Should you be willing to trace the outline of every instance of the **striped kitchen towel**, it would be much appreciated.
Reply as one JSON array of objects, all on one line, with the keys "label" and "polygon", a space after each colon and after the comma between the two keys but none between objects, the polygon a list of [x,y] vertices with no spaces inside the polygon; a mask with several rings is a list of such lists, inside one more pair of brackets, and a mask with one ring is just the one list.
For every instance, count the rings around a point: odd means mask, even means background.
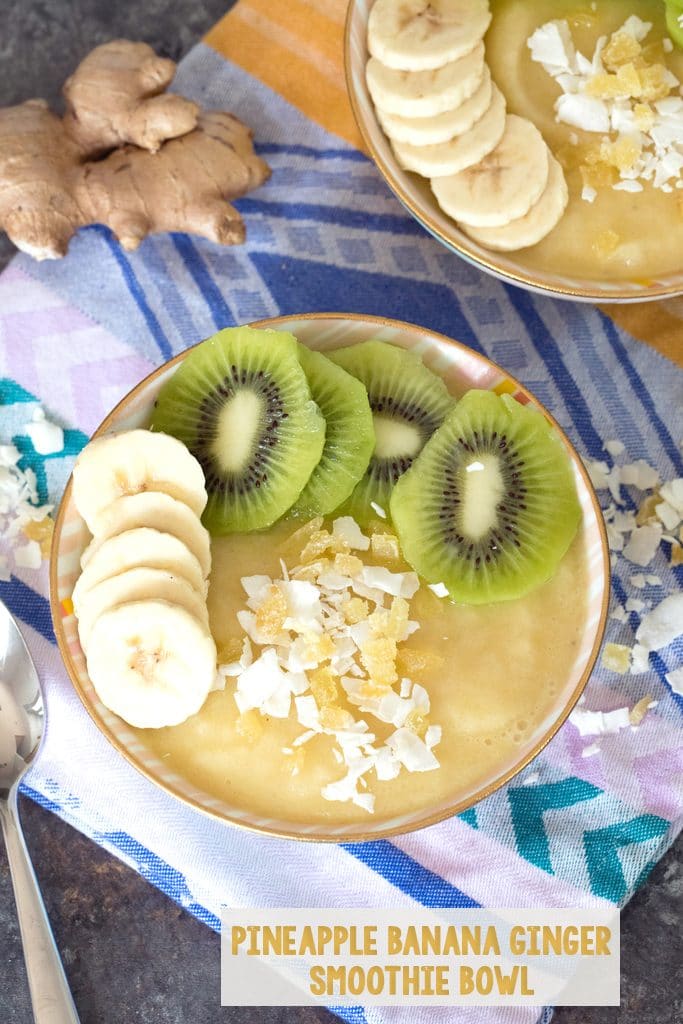
[{"label": "striped kitchen towel", "polygon": [[[39,498],[57,503],[78,450],[112,405],[149,370],[219,327],[287,312],[346,310],[406,319],[451,335],[505,366],[548,405],[585,458],[613,462],[604,440],[621,439],[631,459],[646,459],[666,479],[683,475],[683,372],[653,348],[636,340],[597,308],[532,296],[480,273],[428,237],[402,209],[355,143],[345,110],[335,41],[343,3],[288,3],[289,36],[273,20],[280,5],[264,0],[241,0],[229,20],[184,60],[176,87],[205,106],[231,108],[254,128],[257,149],[274,168],[271,181],[237,203],[247,222],[248,244],[228,250],[183,234],[150,237],[134,255],[124,253],[105,230],[95,226],[81,231],[62,261],[39,264],[19,255],[0,278],[0,444],[14,443],[22,453],[22,466],[34,469]],[[47,601],[47,570],[15,567],[10,580],[0,582],[0,597],[19,618],[49,693],[50,723],[44,754],[27,779],[28,793],[124,860],[210,927],[218,930],[221,905],[306,906],[569,907],[624,905],[677,835],[683,819],[681,720],[683,701],[665,678],[683,662],[681,640],[651,658],[646,672],[621,676],[598,666],[587,688],[586,707],[605,710],[635,703],[648,693],[658,702],[638,728],[602,737],[598,754],[581,757],[586,742],[569,722],[535,761],[507,786],[458,818],[391,841],[336,846],[301,844],[248,834],[207,819],[157,790],[117,755],[89,720],[67,678],[54,642]],[[353,1021],[533,1023],[542,1010],[340,1010]],[[311,76],[302,87],[298,64],[280,81],[265,73],[301,29],[301,10],[321,33],[307,42]],[[37,454],[25,429],[38,405],[65,428],[65,450],[49,457]],[[683,567],[670,568],[665,544],[647,571],[662,579],[646,593],[654,602],[683,584]],[[620,606],[632,595],[633,566],[619,558],[614,567],[613,591]],[[640,613],[609,621],[608,639],[631,644]],[[219,51],[240,30],[239,65]],[[318,108],[301,111],[316,90]],[[335,112],[339,125],[322,123]]]}]

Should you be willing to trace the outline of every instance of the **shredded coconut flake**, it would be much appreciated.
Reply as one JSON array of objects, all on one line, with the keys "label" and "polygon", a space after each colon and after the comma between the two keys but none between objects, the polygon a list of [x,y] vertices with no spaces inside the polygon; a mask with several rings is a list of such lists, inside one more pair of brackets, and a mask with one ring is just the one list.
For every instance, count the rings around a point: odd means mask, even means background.
[{"label": "shredded coconut flake", "polygon": [[642,619],[636,634],[636,640],[648,650],[658,651],[667,646],[683,633],[683,593],[677,593],[667,597],[655,608]]},{"label": "shredded coconut flake", "polygon": [[[333,759],[345,768],[345,775],[322,789],[324,799],[350,801],[372,813],[375,797],[367,791],[369,772],[374,771],[378,781],[390,780],[403,771],[428,771],[440,764],[431,750],[441,741],[441,727],[429,722],[430,702],[427,689],[403,676],[400,682],[397,666],[398,646],[420,626],[409,618],[409,601],[420,586],[414,572],[392,572],[382,566],[367,563],[349,551],[368,552],[370,558],[392,557],[399,547],[393,534],[384,533],[375,544],[350,517],[339,517],[327,534],[320,519],[299,529],[286,543],[286,550],[303,561],[292,573],[281,560],[281,580],[261,574],[242,578],[248,608],[238,611],[237,618],[245,633],[240,658],[234,641],[225,646],[226,658],[220,669],[221,679],[235,677],[234,697],[242,716],[258,714],[282,718],[294,715],[304,731],[286,748],[287,768],[293,776],[301,769],[302,747],[321,733],[334,738]],[[384,744],[379,742],[364,719],[354,717],[357,711],[395,728]]]},{"label": "shredded coconut flake", "polygon": [[64,445],[64,432],[61,426],[46,419],[44,411],[38,407],[34,412],[32,421],[24,426],[25,432],[30,438],[35,451],[41,455],[51,455],[63,451]]},{"label": "shredded coconut flake", "polygon": [[617,734],[620,730],[630,726],[629,707],[622,707],[606,712],[589,710],[582,706],[577,706],[570,715],[569,720],[578,730],[581,736],[593,736],[607,734]]}]

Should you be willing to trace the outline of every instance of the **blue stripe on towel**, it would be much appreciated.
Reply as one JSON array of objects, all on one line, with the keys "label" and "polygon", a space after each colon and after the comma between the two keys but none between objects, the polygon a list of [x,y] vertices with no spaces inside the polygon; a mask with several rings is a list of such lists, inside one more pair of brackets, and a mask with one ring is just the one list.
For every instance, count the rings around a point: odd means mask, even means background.
[{"label": "blue stripe on towel", "polygon": [[220,289],[209,271],[196,246],[186,234],[173,233],[171,237],[174,245],[196,285],[199,291],[209,308],[217,329],[235,325],[236,321]]},{"label": "blue stripe on towel", "polygon": [[55,645],[56,641],[53,629],[49,602],[46,598],[36,592],[16,576],[12,576],[9,581],[0,581],[0,598],[10,612],[19,619],[32,627],[51,643]]},{"label": "blue stripe on towel", "polygon": [[470,908],[482,906],[478,902],[461,890],[419,863],[386,839],[373,842],[342,844],[342,848],[413,899],[424,906],[437,908]]},{"label": "blue stripe on towel", "polygon": [[256,150],[261,155],[283,153],[293,155],[311,157],[316,160],[327,159],[345,159],[355,162],[370,164],[370,159],[363,153],[354,149],[334,148],[320,149],[305,145],[299,144],[267,143],[256,143]]},{"label": "blue stripe on towel", "polygon": [[590,456],[596,460],[604,457],[603,443],[594,426],[589,406],[563,361],[559,347],[537,310],[530,293],[505,283],[504,288],[523,328],[556,384],[583,444]]},{"label": "blue stripe on towel", "polygon": [[104,239],[120,270],[127,288],[139,309],[147,326],[159,349],[165,361],[172,357],[172,349],[166,337],[156,316],[148,302],[144,292],[124,251],[113,235],[110,230],[100,225],[95,225],[88,229],[96,232]]},{"label": "blue stripe on towel", "polygon": [[624,345],[614,324],[605,314],[598,310],[603,330],[608,341],[618,358],[634,391],[653,424],[662,444],[678,474],[683,475],[683,456],[660,416],[650,393],[645,386]]},{"label": "blue stripe on towel", "polygon": [[294,203],[247,198],[242,198],[233,204],[241,213],[249,215],[259,214],[296,221],[306,220],[318,223],[328,223],[367,231],[416,236],[422,236],[423,230],[414,219],[407,216],[373,213],[366,210],[356,210],[335,206],[299,202]]}]

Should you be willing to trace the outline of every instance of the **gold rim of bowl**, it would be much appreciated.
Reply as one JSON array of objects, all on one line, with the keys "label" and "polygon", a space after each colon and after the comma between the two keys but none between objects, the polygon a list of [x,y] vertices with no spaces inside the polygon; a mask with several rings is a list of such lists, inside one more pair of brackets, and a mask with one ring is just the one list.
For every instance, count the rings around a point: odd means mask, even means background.
[{"label": "gold rim of bowl", "polygon": [[[471,795],[435,812],[427,811],[408,825],[345,832],[342,827],[332,835],[323,828],[302,833],[290,828],[273,828],[235,818],[205,806],[202,801],[180,791],[172,783],[160,778],[135,756],[99,716],[80,685],[79,673],[72,660],[65,634],[58,590],[58,563],[64,515],[71,494],[72,477],[67,483],[56,517],[50,557],[49,581],[51,614],[57,643],[71,682],[92,720],[116,750],[147,779],[176,798],[217,820],[257,833],[309,842],[366,842],[416,831],[454,816],[472,807],[507,783],[530,763],[546,746],[564,723],[579,699],[589,679],[598,656],[606,625],[610,593],[609,551],[605,526],[598,500],[580,456],[556,420],[526,387],[494,362],[463,344],[437,332],[405,322],[377,316],[328,312],[285,315],[252,322],[249,327],[278,329],[299,320],[353,320],[398,330],[416,330],[443,344],[465,351],[502,374],[544,414],[559,433],[580,473],[591,499],[600,532],[604,587],[600,616],[590,654],[582,676],[553,723],[531,750],[512,767]],[[92,436],[100,436],[139,393],[163,373],[180,362],[197,346],[192,346],[157,368],[129,391],[103,420]]]},{"label": "gold rim of bowl", "polygon": [[[574,284],[561,278],[547,282],[522,267],[518,269],[504,267],[497,261],[495,253],[487,254],[483,249],[475,249],[462,233],[452,235],[445,232],[427,212],[419,211],[416,204],[397,178],[394,170],[376,149],[353,83],[353,64],[351,40],[352,27],[358,6],[357,0],[350,0],[346,13],[344,35],[344,65],[346,88],[355,121],[367,150],[388,186],[417,222],[446,247],[472,264],[500,279],[543,294],[605,304],[616,303],[633,303],[677,296],[683,292],[683,279],[677,284],[656,283],[618,287],[600,290],[598,283]],[[459,231],[454,220],[453,231]]]}]

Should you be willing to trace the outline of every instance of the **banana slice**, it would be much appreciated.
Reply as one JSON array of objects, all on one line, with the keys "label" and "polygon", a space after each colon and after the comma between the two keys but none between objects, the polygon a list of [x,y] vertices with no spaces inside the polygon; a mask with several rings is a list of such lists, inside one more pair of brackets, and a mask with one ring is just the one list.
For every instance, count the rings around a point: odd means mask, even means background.
[{"label": "banana slice", "polygon": [[498,145],[479,163],[456,174],[432,179],[431,186],[437,200],[444,212],[458,221],[473,227],[499,227],[524,216],[540,197],[546,186],[549,174],[549,151],[538,129],[528,119],[508,114],[503,135]]},{"label": "banana slice", "polygon": [[463,225],[463,229],[471,238],[490,249],[501,251],[511,251],[535,245],[554,228],[564,213],[568,200],[568,190],[563,171],[558,161],[551,154],[548,182],[544,191],[539,199],[523,217],[513,220],[508,224],[501,227],[489,228],[476,228]]},{"label": "banana slice", "polygon": [[180,441],[168,435],[139,429],[92,440],[79,455],[73,473],[73,497],[79,512],[94,535],[98,534],[98,517],[110,504],[121,496],[146,491],[162,491],[187,504],[197,515],[201,515],[207,502],[204,474],[199,462]]},{"label": "banana slice", "polygon": [[149,527],[140,527],[117,535],[103,542],[99,549],[92,557],[76,583],[72,596],[75,614],[79,616],[91,589],[103,581],[134,568],[143,567],[161,569],[184,579],[205,598],[208,591],[208,582],[204,577],[198,560],[184,543],[174,536]]},{"label": "banana slice", "polygon": [[185,579],[160,569],[141,567],[131,569],[98,583],[88,591],[87,601],[83,603],[78,621],[79,635],[83,650],[88,653],[92,628],[97,619],[105,612],[119,605],[141,600],[162,600],[179,606],[191,614],[208,630],[209,622],[207,606],[201,596]]},{"label": "banana slice", "polygon": [[470,53],[435,70],[419,71],[402,71],[386,67],[375,58],[369,60],[366,69],[367,84],[375,105],[388,112],[408,117],[430,117],[459,106],[473,95],[481,83],[484,71],[484,45],[480,41]]},{"label": "banana slice", "polygon": [[427,146],[415,146],[393,141],[393,148],[399,164],[404,168],[430,178],[456,174],[480,162],[488,154],[497,146],[503,135],[506,121],[506,102],[500,90],[494,85],[492,89],[492,97],[490,106],[482,118],[467,132],[446,142]]},{"label": "banana slice", "polygon": [[98,534],[86,549],[81,558],[81,565],[84,569],[95,553],[107,539],[133,529],[152,525],[161,532],[171,534],[184,543],[199,561],[203,576],[208,578],[211,568],[210,536],[198,517],[187,505],[162,492],[147,491],[118,498],[100,513],[97,520]]},{"label": "banana slice", "polygon": [[87,662],[88,673],[101,702],[130,724],[139,728],[158,728],[177,725],[200,710],[213,684],[216,672],[216,650],[214,642],[203,625],[186,610],[161,600],[144,600],[122,605],[102,614],[93,626]]},{"label": "banana slice", "polygon": [[370,54],[388,67],[401,70],[418,71],[438,68],[470,52],[483,37],[491,20],[487,0],[377,0],[370,12],[368,23],[368,46]]},{"label": "banana slice", "polygon": [[468,131],[488,110],[492,97],[492,82],[490,72],[485,64],[481,83],[473,95],[457,107],[432,117],[410,118],[386,112],[377,107],[376,112],[380,123],[386,135],[393,141],[418,146],[436,145],[450,140]]}]

